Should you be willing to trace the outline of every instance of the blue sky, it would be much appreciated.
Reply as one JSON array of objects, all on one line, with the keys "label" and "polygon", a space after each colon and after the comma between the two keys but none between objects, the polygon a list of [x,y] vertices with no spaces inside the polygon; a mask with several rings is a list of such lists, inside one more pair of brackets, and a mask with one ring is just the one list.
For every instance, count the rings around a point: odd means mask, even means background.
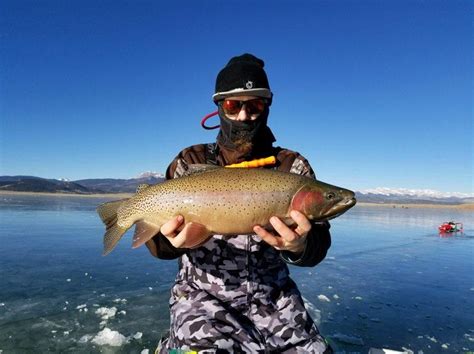
[{"label": "blue sky", "polygon": [[169,161],[185,146],[215,140],[216,131],[204,131],[199,124],[201,117],[215,109],[211,100],[216,74],[232,56],[250,52],[264,59],[274,97],[269,120],[278,144],[298,151],[309,159],[320,180],[358,190],[379,187],[428,189],[473,193],[472,35],[473,3],[468,1],[170,1],[4,1],[0,5],[0,175],[35,175],[44,177],[76,179],[106,177],[128,178],[149,170],[164,172]]}]

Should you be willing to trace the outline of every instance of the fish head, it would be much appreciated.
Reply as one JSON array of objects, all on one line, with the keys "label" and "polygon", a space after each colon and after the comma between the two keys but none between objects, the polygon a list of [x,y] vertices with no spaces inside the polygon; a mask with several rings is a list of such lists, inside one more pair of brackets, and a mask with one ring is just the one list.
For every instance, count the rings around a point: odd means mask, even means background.
[{"label": "fish head", "polygon": [[302,212],[311,220],[320,221],[332,219],[339,216],[355,205],[356,201],[354,192],[344,188],[335,186],[315,180],[302,186],[295,194],[292,199],[291,205],[291,209],[297,210]]}]

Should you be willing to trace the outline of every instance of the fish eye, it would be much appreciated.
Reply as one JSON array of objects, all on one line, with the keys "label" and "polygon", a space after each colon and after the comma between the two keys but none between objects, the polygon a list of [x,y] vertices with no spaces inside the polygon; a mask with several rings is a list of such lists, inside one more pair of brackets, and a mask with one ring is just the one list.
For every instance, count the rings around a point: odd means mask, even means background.
[{"label": "fish eye", "polygon": [[326,194],[326,198],[329,200],[331,200],[335,198],[336,197],[335,193],[331,192],[329,192]]}]

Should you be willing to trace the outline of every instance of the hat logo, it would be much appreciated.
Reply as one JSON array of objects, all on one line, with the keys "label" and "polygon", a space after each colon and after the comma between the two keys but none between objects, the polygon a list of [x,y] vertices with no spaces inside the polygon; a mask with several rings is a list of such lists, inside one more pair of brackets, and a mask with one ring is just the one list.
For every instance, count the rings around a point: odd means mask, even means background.
[{"label": "hat logo", "polygon": [[253,82],[251,81],[247,81],[247,84],[246,82],[245,86],[247,89],[252,89],[253,87]]}]

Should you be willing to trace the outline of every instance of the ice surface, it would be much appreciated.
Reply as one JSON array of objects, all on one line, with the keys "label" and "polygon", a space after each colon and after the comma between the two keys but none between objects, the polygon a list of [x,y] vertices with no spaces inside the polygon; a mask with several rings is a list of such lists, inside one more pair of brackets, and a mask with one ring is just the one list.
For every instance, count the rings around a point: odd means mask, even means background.
[{"label": "ice surface", "polygon": [[[474,328],[472,323],[474,284],[472,280],[472,248],[474,241],[474,215],[452,209],[416,209],[357,207],[331,224],[335,242],[324,262],[310,270],[295,267],[290,270],[305,299],[305,305],[322,332],[332,341],[337,352],[367,352],[371,346],[378,348],[386,347],[401,351],[404,345],[418,353],[460,353],[474,350]],[[0,347],[3,353],[17,352],[20,347],[26,352],[91,352],[95,351],[140,353],[146,347],[150,354],[163,333],[169,328],[168,298],[177,270],[176,262],[158,261],[141,253],[142,249],[130,252],[127,244],[112,258],[101,256],[96,236],[104,232],[95,212],[96,202],[90,202],[90,208],[84,211],[84,201],[70,198],[71,206],[83,208],[80,212],[42,204],[40,212],[0,204],[0,214],[8,213],[9,217],[3,218],[0,233],[0,269],[4,270],[0,284],[0,315],[2,322],[0,333]],[[91,341],[105,328],[120,332],[130,341],[121,347],[101,347]],[[466,234],[440,239],[436,228],[441,222],[451,219],[463,221]],[[362,339],[366,344],[358,347],[331,338],[331,332]],[[110,311],[95,313],[101,307],[109,308],[117,307],[114,317]],[[26,219],[31,233],[17,227]],[[73,244],[61,245],[66,233]],[[332,302],[318,300],[320,294],[327,296]],[[27,240],[18,248],[18,236]],[[148,275],[135,269],[153,269]],[[140,339],[133,338],[138,331],[144,333]],[[60,327],[44,322],[45,318],[53,321]],[[437,339],[437,344],[424,336]],[[85,345],[77,343],[80,337]]]},{"label": "ice surface", "polygon": [[364,340],[359,337],[347,335],[341,333],[337,333],[329,337],[331,337],[331,338],[344,343],[356,345],[360,345],[360,346],[364,345]]}]

